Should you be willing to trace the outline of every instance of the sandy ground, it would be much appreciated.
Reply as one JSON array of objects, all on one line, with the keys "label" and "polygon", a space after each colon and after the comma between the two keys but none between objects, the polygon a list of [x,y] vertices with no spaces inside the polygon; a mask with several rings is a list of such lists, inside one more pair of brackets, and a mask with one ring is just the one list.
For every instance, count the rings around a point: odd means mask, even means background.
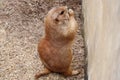
[{"label": "sandy ground", "polygon": [[62,5],[66,5],[71,8],[75,11],[76,18],[79,24],[79,27],[78,32],[76,36],[75,42],[73,45],[73,53],[74,51],[73,61],[71,65],[73,68],[74,69],[81,69],[81,73],[79,75],[65,78],[59,74],[53,73],[50,74],[42,77],[38,80],[84,80],[84,56],[84,46],[83,39],[81,31],[82,26],[81,13],[81,0],[36,0],[0,0],[0,80],[34,80],[34,77],[35,73],[44,68],[38,56],[37,47],[38,42],[44,33],[44,25],[43,21],[44,17],[50,9],[54,6]]}]

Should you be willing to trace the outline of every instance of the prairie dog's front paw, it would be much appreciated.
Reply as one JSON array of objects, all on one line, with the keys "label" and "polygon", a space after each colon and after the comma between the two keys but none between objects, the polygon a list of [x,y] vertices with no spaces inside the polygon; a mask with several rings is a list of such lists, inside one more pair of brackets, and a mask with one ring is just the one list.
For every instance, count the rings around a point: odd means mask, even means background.
[{"label": "prairie dog's front paw", "polygon": [[72,16],[74,15],[74,11],[71,9],[69,9],[69,15]]}]

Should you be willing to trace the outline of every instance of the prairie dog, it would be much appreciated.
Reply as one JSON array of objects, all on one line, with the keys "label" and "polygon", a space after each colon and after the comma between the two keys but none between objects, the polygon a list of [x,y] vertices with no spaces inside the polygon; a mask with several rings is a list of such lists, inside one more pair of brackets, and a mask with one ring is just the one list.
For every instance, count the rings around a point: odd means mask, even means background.
[{"label": "prairie dog", "polygon": [[38,45],[38,48],[39,56],[41,60],[45,67],[45,70],[42,71],[37,73],[35,76],[35,78],[38,78],[43,75],[48,74],[51,72],[55,72],[60,73],[66,76],[68,76],[75,75],[79,73],[79,71],[72,70],[70,66],[72,59],[72,53],[71,49],[73,41],[75,37],[75,35],[77,31],[77,23],[74,17],[74,11],[72,9],[68,9],[67,6],[62,6],[60,7],[55,7],[50,10],[46,16],[44,20],[45,26],[45,34],[44,38],[41,39]]}]

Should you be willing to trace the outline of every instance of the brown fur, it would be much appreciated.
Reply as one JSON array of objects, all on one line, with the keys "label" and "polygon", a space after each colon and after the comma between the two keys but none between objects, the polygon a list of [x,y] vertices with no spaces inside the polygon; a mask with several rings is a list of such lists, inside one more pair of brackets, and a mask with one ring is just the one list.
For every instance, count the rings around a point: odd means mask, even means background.
[{"label": "brown fur", "polygon": [[[70,66],[72,59],[72,53],[71,48],[75,35],[77,31],[76,32],[77,28],[77,24],[74,18],[74,12],[72,10],[68,10],[66,6],[61,6],[63,7],[56,7],[50,10],[47,15],[44,22],[45,22],[45,37],[42,39],[41,40],[39,44],[38,43],[38,48],[39,56],[45,67],[49,70],[48,73],[51,72],[55,72],[62,73],[67,76],[70,75],[72,75],[72,71],[70,67]],[[40,75],[43,73],[39,74],[39,78],[40,76]],[[38,74],[36,76],[38,79]],[[44,72],[43,74],[45,74]]]}]

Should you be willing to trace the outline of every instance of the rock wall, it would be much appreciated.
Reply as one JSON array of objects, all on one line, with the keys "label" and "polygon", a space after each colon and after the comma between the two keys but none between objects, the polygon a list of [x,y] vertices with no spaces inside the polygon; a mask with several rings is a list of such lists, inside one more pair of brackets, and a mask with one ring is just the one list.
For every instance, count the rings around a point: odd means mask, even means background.
[{"label": "rock wall", "polygon": [[88,50],[88,80],[120,80],[120,0],[83,0],[83,5],[84,23],[84,27],[86,46]]}]

